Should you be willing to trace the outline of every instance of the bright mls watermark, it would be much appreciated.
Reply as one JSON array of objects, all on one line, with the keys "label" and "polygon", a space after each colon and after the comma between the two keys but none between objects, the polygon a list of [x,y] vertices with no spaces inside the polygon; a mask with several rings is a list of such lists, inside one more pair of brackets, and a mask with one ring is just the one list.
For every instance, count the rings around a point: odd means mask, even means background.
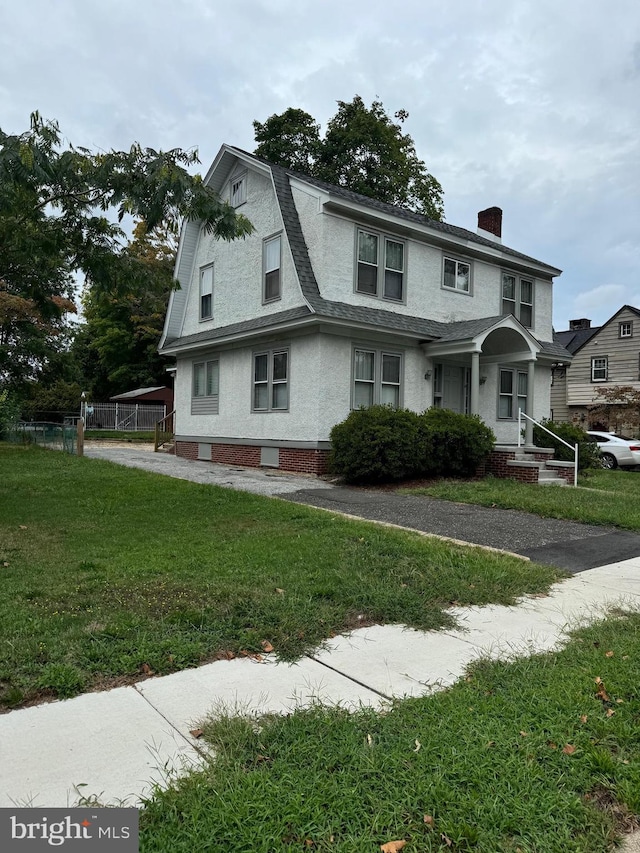
[{"label": "bright mls watermark", "polygon": [[80,808],[0,808],[0,851],[27,853],[59,849],[79,853],[107,852],[118,853],[139,853],[138,838],[139,814],[136,808],[102,808],[98,809]]}]

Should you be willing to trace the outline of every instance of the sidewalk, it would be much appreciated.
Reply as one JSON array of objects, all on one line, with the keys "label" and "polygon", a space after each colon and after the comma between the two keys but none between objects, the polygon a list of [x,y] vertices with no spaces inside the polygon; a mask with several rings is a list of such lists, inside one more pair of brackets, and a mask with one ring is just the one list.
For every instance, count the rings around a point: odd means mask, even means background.
[{"label": "sidewalk", "polygon": [[[394,625],[369,627],[329,640],[324,648],[294,664],[278,663],[273,656],[220,661],[160,678],[151,678],[129,686],[0,714],[0,806],[71,806],[81,798],[133,805],[151,793],[154,784],[165,785],[173,775],[206,760],[204,745],[190,734],[208,713],[225,711],[286,713],[315,701],[353,706],[381,707],[396,697],[425,695],[453,684],[477,657],[508,658],[556,648],[567,640],[567,631],[600,618],[614,605],[640,610],[640,550],[630,559],[610,560],[604,565],[586,570],[552,587],[549,597],[524,597],[518,605],[453,608],[459,629],[424,633]],[[201,464],[136,449],[126,450],[123,463],[175,476],[299,500],[304,489],[318,501],[343,500],[345,491],[309,478]],[[352,491],[362,497],[360,507],[350,512],[368,517],[366,509],[376,505],[364,492]],[[570,541],[580,541],[586,560],[597,533]],[[88,449],[87,455],[108,458],[108,449]],[[489,509],[494,527],[500,532],[499,516]],[[430,501],[427,516],[439,517]]]}]

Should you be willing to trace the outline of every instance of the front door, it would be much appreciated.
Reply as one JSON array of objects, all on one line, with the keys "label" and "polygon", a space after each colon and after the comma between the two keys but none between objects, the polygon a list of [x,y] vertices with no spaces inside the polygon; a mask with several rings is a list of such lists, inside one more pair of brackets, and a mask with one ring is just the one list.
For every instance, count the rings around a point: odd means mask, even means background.
[{"label": "front door", "polygon": [[434,405],[462,414],[469,412],[469,368],[454,364],[438,364],[436,378],[436,392],[434,396]]}]

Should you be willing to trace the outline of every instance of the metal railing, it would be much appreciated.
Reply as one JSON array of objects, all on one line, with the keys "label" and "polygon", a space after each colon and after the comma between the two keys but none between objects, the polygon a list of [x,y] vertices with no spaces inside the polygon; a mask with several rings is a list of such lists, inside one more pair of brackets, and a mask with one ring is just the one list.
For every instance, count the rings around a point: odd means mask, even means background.
[{"label": "metal railing", "polygon": [[151,431],[158,420],[167,415],[166,406],[162,404],[144,404],[111,402],[105,403],[97,403],[83,402],[81,415],[84,419],[85,429],[124,430],[139,431]]},{"label": "metal railing", "polygon": [[155,425],[154,448],[154,452],[157,452],[162,445],[170,442],[173,440],[175,432],[174,422],[175,416],[175,410],[165,416],[162,420],[158,421]]},{"label": "metal railing", "polygon": [[579,444],[572,445],[550,430],[542,424],[531,417],[519,408],[518,411],[518,447],[522,447],[522,417],[539,427],[547,433],[552,436],[574,452],[574,487],[577,487],[578,477],[578,462]]},{"label": "metal railing", "polygon": [[26,445],[31,444],[51,449],[64,451],[73,454],[77,453],[78,433],[77,425],[71,423],[33,422],[19,422],[8,428],[5,433],[7,442]]}]

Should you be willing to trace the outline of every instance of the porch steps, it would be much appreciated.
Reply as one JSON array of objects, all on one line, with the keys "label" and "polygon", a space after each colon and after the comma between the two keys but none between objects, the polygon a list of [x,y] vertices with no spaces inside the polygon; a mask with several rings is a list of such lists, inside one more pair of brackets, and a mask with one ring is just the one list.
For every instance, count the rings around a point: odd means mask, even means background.
[{"label": "porch steps", "polygon": [[507,461],[507,468],[530,469],[532,472],[537,471],[537,477],[532,478],[532,482],[537,482],[538,485],[545,485],[564,486],[568,485],[567,480],[556,473],[561,469],[572,468],[573,464],[569,462],[557,462],[549,459],[545,460],[537,460],[533,457],[536,452],[540,453],[540,449],[518,448],[515,453],[515,459]]}]

